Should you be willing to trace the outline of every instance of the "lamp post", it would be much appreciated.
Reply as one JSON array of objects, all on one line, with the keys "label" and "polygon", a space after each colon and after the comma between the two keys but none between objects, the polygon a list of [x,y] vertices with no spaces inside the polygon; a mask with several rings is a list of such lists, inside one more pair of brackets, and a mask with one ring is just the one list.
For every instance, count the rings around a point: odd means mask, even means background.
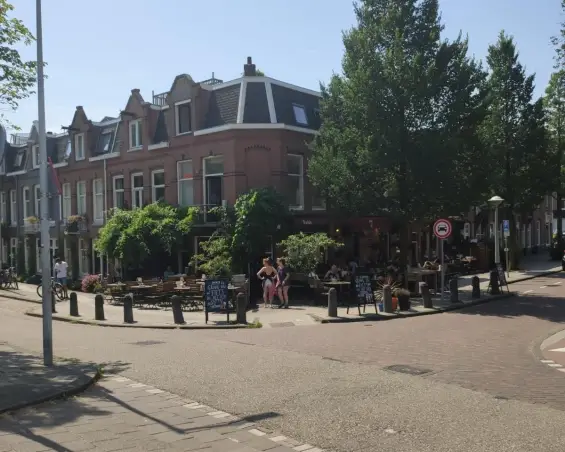
[{"label": "lamp post", "polygon": [[45,113],[43,44],[42,39],[42,23],[41,0],[36,0],[36,34],[37,56],[37,85],[38,107],[38,127],[40,162],[40,190],[41,194],[40,205],[40,221],[42,284],[43,342],[43,357],[45,366],[53,366],[52,318],[52,295],[50,285],[51,268],[50,257],[50,236],[49,232],[48,169],[46,142],[46,124]]},{"label": "lamp post", "polygon": [[500,205],[504,200],[499,196],[493,196],[487,201],[489,205],[494,209],[494,231],[495,237],[494,244],[495,252],[494,256],[495,264],[496,265],[500,264],[500,256],[499,237],[498,232],[499,228],[498,209]]}]

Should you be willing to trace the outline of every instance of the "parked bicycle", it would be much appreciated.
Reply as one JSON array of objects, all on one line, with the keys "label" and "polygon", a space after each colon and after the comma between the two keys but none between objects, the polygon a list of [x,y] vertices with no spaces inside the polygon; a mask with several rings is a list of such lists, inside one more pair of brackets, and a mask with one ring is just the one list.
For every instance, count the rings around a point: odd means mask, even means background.
[{"label": "parked bicycle", "polygon": [[[63,300],[64,294],[64,290],[62,284],[56,281],[55,277],[51,277],[50,280],[51,291],[59,300]],[[37,287],[37,293],[40,298],[42,298],[42,283],[40,283]]]},{"label": "parked bicycle", "polygon": [[0,271],[0,283],[2,288],[9,289],[19,289],[16,271],[14,267],[10,267]]}]

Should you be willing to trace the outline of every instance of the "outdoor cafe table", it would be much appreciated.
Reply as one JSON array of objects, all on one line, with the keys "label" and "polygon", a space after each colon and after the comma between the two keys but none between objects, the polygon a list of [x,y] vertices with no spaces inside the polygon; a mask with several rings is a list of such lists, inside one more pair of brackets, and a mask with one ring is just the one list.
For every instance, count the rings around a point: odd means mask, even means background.
[{"label": "outdoor cafe table", "polygon": [[433,276],[434,288],[437,292],[439,286],[438,279],[440,272],[439,270],[425,269],[417,268],[413,268],[408,271],[408,276],[417,278],[417,282],[425,282],[426,279]]},{"label": "outdoor cafe table", "polygon": [[342,296],[343,294],[343,288],[346,287],[350,287],[352,282],[348,281],[343,281],[331,280],[329,281],[323,281],[323,285],[336,288],[338,293],[338,298],[340,303],[343,304]]}]

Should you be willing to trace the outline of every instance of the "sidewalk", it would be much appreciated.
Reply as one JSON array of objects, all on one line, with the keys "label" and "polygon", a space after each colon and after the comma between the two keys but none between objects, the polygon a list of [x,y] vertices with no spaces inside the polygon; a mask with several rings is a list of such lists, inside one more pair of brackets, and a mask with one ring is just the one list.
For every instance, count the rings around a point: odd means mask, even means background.
[{"label": "sidewalk", "polygon": [[58,362],[51,368],[44,367],[41,358],[20,352],[6,343],[0,343],[0,414],[57,398],[81,392],[94,382],[97,375],[97,370],[95,366],[68,362]]},{"label": "sidewalk", "polygon": [[[440,297],[433,297],[434,309],[423,308],[421,299],[416,298],[411,300],[412,305],[410,311],[391,314],[376,314],[373,305],[368,305],[360,317],[356,306],[352,306],[347,315],[345,306],[338,308],[338,318],[330,318],[327,314],[327,306],[311,306],[307,305],[293,306],[287,310],[261,308],[247,313],[247,321],[254,326],[262,325],[267,328],[311,325],[317,323],[329,323],[347,321],[380,320],[441,312],[492,299],[486,292],[489,282],[489,273],[463,276],[459,281],[459,303],[452,304],[447,293],[442,301]],[[184,312],[185,326],[174,325],[171,309],[141,308],[134,308],[134,324],[123,324],[123,307],[106,304],[104,306],[106,321],[94,321],[94,295],[77,292],[80,317],[71,317],[69,302],[67,301],[57,303],[57,314],[52,315],[54,319],[68,322],[120,327],[178,329],[223,328],[242,328],[246,325],[235,325],[235,313],[231,313],[229,324],[225,314],[210,314],[209,325],[205,325],[204,312]],[[546,254],[538,256],[533,256],[523,262],[524,270],[511,272],[507,279],[509,284],[555,272],[561,271],[561,262],[549,261]],[[19,291],[1,291],[0,296],[6,296],[39,304],[35,286],[21,283]],[[471,281],[474,275],[480,278],[482,297],[478,301],[471,298]],[[41,317],[41,307],[37,306],[29,310],[27,314],[36,317]]]},{"label": "sidewalk", "polygon": [[152,451],[161,450],[176,451],[237,452],[256,452],[268,450],[272,452],[322,452],[322,450],[304,442],[296,441],[282,435],[258,429],[253,421],[272,417],[276,413],[265,413],[249,418],[240,418],[123,377],[105,377],[95,386],[79,397],[56,403],[41,405],[0,419],[0,452],[44,451],[53,450],[68,452],[83,451]]}]

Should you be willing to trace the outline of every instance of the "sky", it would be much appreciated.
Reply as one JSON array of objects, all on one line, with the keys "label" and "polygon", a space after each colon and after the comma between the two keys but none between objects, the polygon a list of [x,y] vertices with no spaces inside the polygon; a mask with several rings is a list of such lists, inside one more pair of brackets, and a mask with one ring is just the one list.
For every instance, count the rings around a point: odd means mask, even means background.
[{"label": "sky", "polygon": [[[95,1],[43,0],[43,37],[47,79],[45,84],[47,130],[56,133],[71,123],[76,106],[81,105],[90,119],[96,121],[105,116],[116,116],[126,105],[131,90],[138,87],[146,100],[151,100],[152,91],[159,93],[168,91],[176,74],[188,73],[197,81],[215,77],[226,81],[240,76],[247,56],[251,56],[259,69],[274,78],[312,89],[319,89],[319,83],[328,81],[333,72],[340,72],[343,49],[341,32],[356,24],[351,0],[213,0],[209,1],[179,0],[99,0]],[[446,38],[455,38],[460,31],[469,36],[471,53],[482,60],[501,29],[514,36],[520,52],[520,60],[529,73],[536,73],[536,95],[542,95],[552,70],[553,49],[549,41],[559,30],[561,0],[471,0],[440,0]],[[3,111],[10,121],[28,132],[37,116],[37,98],[33,96],[21,103],[16,113]],[[35,33],[35,0],[11,0],[15,7],[13,15],[21,19]],[[36,47],[32,46],[21,49],[22,58],[36,59]]]}]

